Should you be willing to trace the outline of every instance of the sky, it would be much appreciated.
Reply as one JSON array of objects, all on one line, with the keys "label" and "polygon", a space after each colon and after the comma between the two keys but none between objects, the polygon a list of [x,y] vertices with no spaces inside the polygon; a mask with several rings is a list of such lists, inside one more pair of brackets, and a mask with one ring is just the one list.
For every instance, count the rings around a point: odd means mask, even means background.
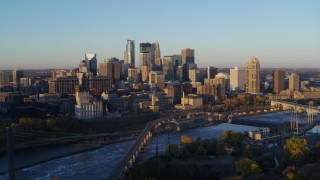
[{"label": "sky", "polygon": [[56,0],[52,1],[34,0],[9,0],[11,1],[0,1],[0,69],[11,69],[76,68],[84,57],[84,53],[97,53],[98,64],[106,58],[115,57],[123,59],[127,39],[135,39],[136,53],[136,65],[139,60],[139,42],[160,42],[161,56],[179,54],[181,49],[188,48],[195,49],[195,60],[199,67],[214,66],[220,68],[235,67],[233,66],[245,67],[247,59],[251,56],[258,57],[262,68],[297,68],[320,67],[320,0],[270,0],[266,1],[248,0],[235,1],[231,0],[163,0],[159,1],[141,0]]}]

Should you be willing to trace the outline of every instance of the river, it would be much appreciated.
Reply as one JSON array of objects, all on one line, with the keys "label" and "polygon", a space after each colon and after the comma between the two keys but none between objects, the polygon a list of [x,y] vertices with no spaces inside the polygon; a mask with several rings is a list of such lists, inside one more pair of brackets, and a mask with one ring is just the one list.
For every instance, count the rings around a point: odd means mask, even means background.
[{"label": "river", "polygon": [[[99,179],[107,177],[111,170],[115,167],[116,163],[124,154],[133,143],[133,141],[129,141],[107,145],[101,148],[85,152],[56,159],[43,163],[27,168],[16,171],[16,179],[34,179],[43,180],[55,177],[66,179]],[[241,132],[258,129],[257,127],[242,125],[237,125],[241,122],[246,122],[243,124],[247,124],[251,122],[261,122],[263,125],[256,123],[258,127],[267,124],[274,125],[280,123],[278,122],[290,121],[290,112],[276,112],[272,113],[251,116],[239,117],[235,118],[234,122],[235,124],[222,124],[197,128],[185,131],[169,133],[170,143],[176,144],[180,144],[180,139],[182,135],[185,135],[195,139],[195,138],[199,137],[203,139],[219,138],[221,131],[230,130]],[[139,160],[144,160],[148,159],[156,154],[157,140],[158,138],[158,150],[160,153],[164,153],[168,140],[167,134],[160,134],[157,139],[155,134],[152,139],[148,144],[144,152],[140,155]],[[307,116],[304,114],[298,114],[299,122],[302,123],[307,123]],[[7,179],[7,175],[1,175],[0,179]]]}]

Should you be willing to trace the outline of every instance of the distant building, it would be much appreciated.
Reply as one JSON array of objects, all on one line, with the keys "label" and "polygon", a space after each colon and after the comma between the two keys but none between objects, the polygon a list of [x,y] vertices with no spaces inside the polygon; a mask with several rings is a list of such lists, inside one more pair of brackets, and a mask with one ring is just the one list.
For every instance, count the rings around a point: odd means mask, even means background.
[{"label": "distant building", "polygon": [[278,70],[274,70],[273,72],[274,90],[275,93],[280,93],[283,89],[284,91],[285,79],[285,74],[283,70],[277,69]]},{"label": "distant building", "polygon": [[69,77],[63,77],[49,80],[49,93],[61,93],[59,94],[66,93],[72,94],[75,92],[75,88],[80,85],[77,77],[75,76],[71,76]]},{"label": "distant building", "polygon": [[[152,53],[152,48],[150,43],[140,43],[140,54],[139,52],[140,56],[139,64],[140,72],[141,72],[143,66],[146,60],[150,61],[147,63],[150,67],[151,65],[151,60],[152,56],[151,51]],[[149,53],[149,55],[146,54]],[[144,57],[147,56],[149,57]],[[141,54],[142,53],[144,54]]]},{"label": "distant building", "polygon": [[75,106],[75,118],[78,119],[88,120],[99,119],[103,117],[103,102],[100,100],[90,100],[90,97],[89,92],[76,92],[76,100],[77,104]]},{"label": "distant building", "polygon": [[97,75],[97,61],[96,54],[91,53],[87,53],[86,55],[85,53],[85,60],[87,63],[88,71],[92,73],[94,77],[95,76]]},{"label": "distant building", "polygon": [[163,59],[163,73],[165,77],[165,80],[169,81],[170,80],[174,80],[174,65],[173,56],[164,56]]},{"label": "distant building", "polygon": [[121,70],[122,66],[121,62],[117,59],[118,58],[113,57],[106,60],[102,63],[99,64],[99,75],[102,76],[106,76],[112,79],[113,80],[113,84],[120,81]]},{"label": "distant building", "polygon": [[179,104],[175,105],[175,108],[178,109],[188,110],[200,108],[203,104],[203,100],[201,96],[196,95],[192,94],[190,94],[186,96],[183,95],[181,99],[181,104]]},{"label": "distant building", "polygon": [[207,78],[212,79],[214,79],[218,72],[217,73],[217,68],[215,67],[209,66],[211,67],[207,67]]},{"label": "distant building", "polygon": [[151,53],[149,52],[142,52],[144,53],[140,53],[140,63],[142,63],[142,66],[140,66],[140,71],[142,75],[142,81],[147,81],[148,79],[149,73],[151,70]]},{"label": "distant building", "polygon": [[160,46],[158,42],[154,42],[156,43],[152,43],[151,48],[151,65],[153,69],[153,66],[161,66],[161,55]]},{"label": "distant building", "polygon": [[195,53],[194,49],[192,49],[186,48],[188,49],[182,49],[181,52],[182,63],[183,65],[186,64],[194,64],[195,62]]},{"label": "distant building", "polygon": [[10,85],[9,74],[8,73],[4,71],[0,71],[0,87],[5,86],[9,86]]},{"label": "distant building", "polygon": [[131,82],[138,82],[139,78],[138,80],[139,76],[138,69],[136,68],[129,68],[128,71],[128,76],[127,80]]},{"label": "distant building", "polygon": [[208,78],[204,80],[204,84],[207,85],[205,84],[211,85],[215,85],[215,100],[219,100],[220,101],[226,99],[226,79],[222,78],[208,79]]},{"label": "distant building", "polygon": [[163,73],[159,71],[151,71],[149,74],[149,85],[151,89],[158,88],[159,90],[163,90],[165,87],[165,79]]},{"label": "distant building", "polygon": [[244,69],[240,69],[237,67],[233,68],[235,69],[230,69],[230,87],[231,91],[244,91],[245,89],[245,87],[246,73]]},{"label": "distant building", "polygon": [[96,77],[92,77],[88,79],[89,85],[89,89],[95,93],[95,94],[99,94],[103,92],[108,92],[112,90],[112,85],[113,83],[111,78],[110,77],[102,76],[98,76]]},{"label": "distant building", "polygon": [[189,76],[189,80],[192,82],[198,82],[198,69],[196,68],[191,68],[193,69],[189,69],[189,74],[188,72]]},{"label": "distant building", "polygon": [[206,84],[204,85],[198,86],[197,89],[197,94],[202,96],[203,98],[203,100],[204,104],[209,104],[207,103],[213,104],[213,103],[215,99],[216,89],[214,84]]},{"label": "distant building", "polygon": [[23,78],[24,74],[22,70],[14,70],[12,71],[13,85],[15,86],[19,86],[20,84],[20,78]]},{"label": "distant building", "polygon": [[124,64],[129,64],[129,68],[135,68],[135,41],[133,40],[128,40],[127,39],[126,50],[124,53]]},{"label": "distant building", "polygon": [[291,73],[291,74],[289,78],[289,89],[294,91],[298,91],[300,87],[299,76],[296,72],[295,72]]},{"label": "distant building", "polygon": [[255,94],[259,94],[260,92],[260,65],[259,60],[255,57],[250,57],[248,61],[247,60],[246,73],[246,93]]}]

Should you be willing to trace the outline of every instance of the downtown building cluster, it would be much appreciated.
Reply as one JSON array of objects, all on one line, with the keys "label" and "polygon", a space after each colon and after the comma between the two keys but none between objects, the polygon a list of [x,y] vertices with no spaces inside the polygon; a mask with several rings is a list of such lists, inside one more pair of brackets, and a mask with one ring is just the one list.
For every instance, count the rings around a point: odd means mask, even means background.
[{"label": "downtown building cluster", "polygon": [[[264,95],[272,99],[315,98],[320,98],[319,90],[311,87],[309,81],[301,81],[296,71],[292,72],[290,76],[284,71],[280,69],[275,69],[272,74],[261,74],[260,61],[255,57],[249,57],[245,68],[236,67],[227,71],[222,71],[213,66],[199,68],[195,60],[195,50],[190,48],[182,49],[179,54],[161,56],[160,44],[158,42],[152,43],[140,43],[136,56],[135,40],[127,40],[123,60],[116,57],[111,57],[98,62],[97,55],[93,53],[85,54],[84,59],[80,61],[78,67],[70,70],[55,70],[48,76],[38,77],[25,76],[22,70],[0,71],[0,85],[1,89],[0,100],[0,109],[2,113],[12,114],[12,119],[27,116],[34,116],[45,117],[69,114],[78,119],[83,119],[87,120],[109,118],[145,112],[157,112],[174,109],[187,110],[200,108],[208,104],[212,105],[222,103],[225,99],[241,94],[250,95]],[[135,57],[139,57],[138,62]]]}]

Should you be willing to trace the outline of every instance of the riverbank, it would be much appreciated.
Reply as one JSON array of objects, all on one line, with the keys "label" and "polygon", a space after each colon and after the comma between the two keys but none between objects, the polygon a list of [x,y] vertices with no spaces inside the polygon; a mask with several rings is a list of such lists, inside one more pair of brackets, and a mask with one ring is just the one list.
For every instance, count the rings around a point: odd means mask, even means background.
[{"label": "riverbank", "polygon": [[[19,152],[15,154],[15,166],[16,171],[19,170],[37,165],[43,163],[57,159],[85,152],[94,150],[99,149],[107,145],[123,142],[127,141],[131,141],[137,138],[137,136],[134,136],[130,137],[122,137],[118,139],[107,142],[99,143],[100,144],[88,143],[80,143],[56,146],[52,148],[53,147],[43,147],[35,151],[34,149],[32,152],[28,151],[19,151]],[[5,168],[0,168],[0,175],[3,175],[7,173],[7,159],[6,155],[1,157],[0,158],[0,166]],[[37,158],[32,158],[32,157],[36,157]]]}]

